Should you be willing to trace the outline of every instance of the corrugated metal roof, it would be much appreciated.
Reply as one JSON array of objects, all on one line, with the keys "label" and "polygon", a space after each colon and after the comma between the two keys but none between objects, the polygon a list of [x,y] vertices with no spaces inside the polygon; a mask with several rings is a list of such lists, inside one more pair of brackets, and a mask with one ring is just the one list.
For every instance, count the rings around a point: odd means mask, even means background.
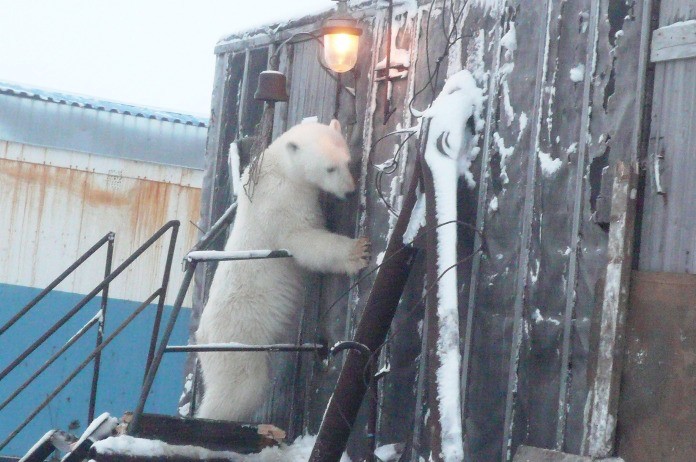
[{"label": "corrugated metal roof", "polygon": [[201,118],[190,115],[137,106],[105,100],[101,100],[79,95],[67,94],[43,89],[31,88],[15,84],[0,82],[0,94],[9,95],[78,107],[95,110],[147,118],[161,121],[203,127],[207,127],[208,119]]}]

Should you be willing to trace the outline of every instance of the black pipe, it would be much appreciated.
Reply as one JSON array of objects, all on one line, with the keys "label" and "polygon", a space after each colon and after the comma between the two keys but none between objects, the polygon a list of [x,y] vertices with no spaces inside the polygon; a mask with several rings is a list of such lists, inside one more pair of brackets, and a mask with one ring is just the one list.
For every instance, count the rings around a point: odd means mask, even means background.
[{"label": "black pipe", "polygon": [[[224,228],[230,224],[235,215],[237,206],[237,202],[236,201],[231,204],[221,216],[199,240],[190,251],[197,251],[203,249],[207,249],[210,244],[220,233]],[[185,260],[185,270],[189,262]]]},{"label": "black pipe", "polygon": [[138,402],[133,414],[131,422],[128,427],[127,434],[132,435],[137,431],[137,427],[147,399],[166,348],[177,319],[197,265],[197,261],[191,261],[186,271],[174,304],[172,310],[169,320],[161,339],[159,347],[148,370],[143,384]]},{"label": "black pipe", "polygon": [[114,234],[113,232],[109,232],[96,243],[71,265],[60,275],[55,279],[32,300],[6,323],[0,328],[0,336],[13,325],[40,301],[52,290],[106,243],[113,239]]},{"label": "black pipe", "polygon": [[0,373],[0,381],[4,379],[10,372],[43,343],[79,311],[100,292],[114,279],[119,275],[155,242],[170,228],[176,227],[180,224],[178,220],[172,220],[162,227],[132,254],[123,263],[98,285],[64,316],[58,321],[36,341]]},{"label": "black pipe", "polygon": [[[95,357],[88,410],[88,417],[87,422],[92,422],[94,418],[99,377],[101,360],[101,355],[100,353]],[[109,285],[107,284],[102,292],[101,308],[95,348],[99,347],[103,341],[103,336],[107,311],[108,301]],[[104,277],[108,277],[111,272],[112,266],[114,242],[114,234],[108,243]]]},{"label": "black pipe", "polygon": [[161,295],[158,300],[157,309],[155,317],[147,359],[143,379],[147,376],[147,372],[151,365],[155,350],[161,322],[168,286],[176,243],[178,234],[178,227],[174,227],[172,231],[170,238],[169,246],[161,286]]},{"label": "black pipe", "polygon": [[164,351],[165,353],[188,352],[313,352],[326,350],[326,345],[322,344],[316,344],[307,343],[299,345],[289,344],[276,344],[258,345],[236,344],[212,344],[173,346],[167,346]]}]

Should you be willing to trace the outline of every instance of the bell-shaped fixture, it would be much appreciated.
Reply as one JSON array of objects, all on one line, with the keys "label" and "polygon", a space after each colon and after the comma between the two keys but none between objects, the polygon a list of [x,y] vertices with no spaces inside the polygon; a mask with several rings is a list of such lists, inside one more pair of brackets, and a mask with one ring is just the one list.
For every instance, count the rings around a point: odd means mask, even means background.
[{"label": "bell-shaped fixture", "polygon": [[328,67],[335,72],[340,73],[346,72],[352,69],[355,65],[357,61],[359,38],[362,33],[362,29],[358,26],[358,21],[348,14],[346,0],[339,1],[337,13],[328,19],[321,30],[324,40],[323,60]]},{"label": "bell-shaped fixture", "polygon": [[284,74],[280,72],[271,70],[266,70],[259,74],[257,90],[254,96],[255,99],[271,103],[287,101],[289,99],[286,87],[286,78]]}]

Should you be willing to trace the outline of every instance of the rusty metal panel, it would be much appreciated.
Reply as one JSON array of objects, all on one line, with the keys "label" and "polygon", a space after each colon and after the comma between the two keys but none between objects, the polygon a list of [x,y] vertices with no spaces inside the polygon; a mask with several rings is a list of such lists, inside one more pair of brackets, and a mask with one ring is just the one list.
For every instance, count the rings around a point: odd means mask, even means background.
[{"label": "rusty metal panel", "polygon": [[[0,282],[42,289],[100,237],[110,230],[117,234],[114,257],[116,264],[124,259],[163,224],[172,219],[180,219],[182,225],[174,257],[179,261],[195,241],[197,230],[189,221],[199,216],[201,171],[129,160],[102,157],[76,152],[63,151],[3,141],[0,145],[0,222],[5,224],[0,230]],[[164,241],[156,245],[110,286],[110,297],[142,302],[161,282],[161,269],[166,258],[167,247]],[[81,278],[79,274],[103,274],[103,260],[89,259],[81,269],[58,286],[58,290],[86,294],[93,289],[94,278]],[[182,278],[181,271],[172,271],[171,287],[178,287]],[[165,303],[172,304],[177,291],[170,290]],[[192,306],[190,296],[185,305]]]},{"label": "rusty metal panel", "polygon": [[626,330],[626,349],[619,406],[618,447],[620,456],[631,462],[678,462],[693,460],[696,450],[696,409],[692,404],[696,399],[696,275],[669,273],[655,273],[635,271],[632,278],[629,309]]}]

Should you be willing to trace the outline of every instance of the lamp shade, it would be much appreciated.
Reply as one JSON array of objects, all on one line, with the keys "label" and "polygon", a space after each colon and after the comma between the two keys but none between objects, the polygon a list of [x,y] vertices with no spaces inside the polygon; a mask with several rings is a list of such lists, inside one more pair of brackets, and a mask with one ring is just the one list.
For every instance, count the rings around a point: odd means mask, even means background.
[{"label": "lamp shade", "polygon": [[324,37],[324,62],[329,68],[338,73],[346,72],[352,69],[356,65],[358,53],[359,37],[362,30],[352,27],[327,27],[323,29]]},{"label": "lamp shade", "polygon": [[358,53],[359,38],[362,34],[362,30],[358,25],[358,21],[345,12],[345,5],[340,4],[338,13],[326,21],[321,31],[323,38],[323,62],[334,72],[341,73],[349,71],[356,65]]}]

